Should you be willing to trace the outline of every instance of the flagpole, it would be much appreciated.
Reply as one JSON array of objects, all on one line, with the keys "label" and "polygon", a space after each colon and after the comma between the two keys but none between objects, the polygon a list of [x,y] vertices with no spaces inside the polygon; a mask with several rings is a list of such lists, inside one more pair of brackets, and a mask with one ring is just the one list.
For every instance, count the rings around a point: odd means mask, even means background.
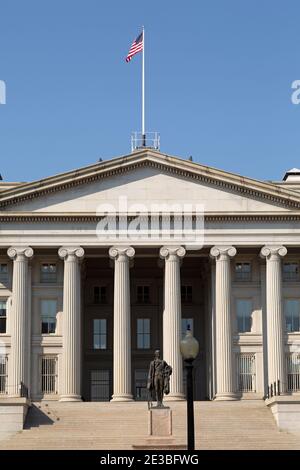
[{"label": "flagpole", "polygon": [[143,39],[142,60],[142,137],[143,147],[147,146],[146,145],[145,123],[145,33],[144,26],[142,27]]}]

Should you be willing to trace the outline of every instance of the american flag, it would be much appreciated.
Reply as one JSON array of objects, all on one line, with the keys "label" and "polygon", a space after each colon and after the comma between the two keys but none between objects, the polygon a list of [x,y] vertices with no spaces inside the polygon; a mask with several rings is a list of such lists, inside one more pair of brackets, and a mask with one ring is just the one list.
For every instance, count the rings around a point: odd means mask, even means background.
[{"label": "american flag", "polygon": [[143,31],[134,41],[131,46],[127,56],[126,58],[126,62],[130,62],[133,56],[139,52],[141,52],[143,49]]}]

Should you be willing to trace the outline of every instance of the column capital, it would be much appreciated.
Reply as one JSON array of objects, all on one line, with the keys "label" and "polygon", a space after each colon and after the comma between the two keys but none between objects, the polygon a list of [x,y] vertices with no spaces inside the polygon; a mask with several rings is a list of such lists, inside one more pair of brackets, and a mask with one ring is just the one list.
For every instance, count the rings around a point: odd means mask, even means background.
[{"label": "column capital", "polygon": [[64,246],[60,248],[59,247],[58,253],[59,257],[64,260],[67,261],[69,258],[73,260],[77,258],[79,260],[83,258],[85,253],[83,248],[79,246]]},{"label": "column capital", "polygon": [[114,246],[109,249],[109,254],[110,258],[117,261],[117,260],[122,259],[131,259],[135,256],[135,251],[133,247],[129,246]]},{"label": "column capital", "polygon": [[280,259],[280,257],[284,257],[287,253],[287,248],[284,246],[266,245],[261,249],[260,254],[261,258],[265,258],[268,260]]},{"label": "column capital", "polygon": [[181,246],[164,246],[160,248],[160,253],[159,251],[160,258],[168,260],[169,259],[178,259],[178,260],[184,257],[186,253],[185,247]]},{"label": "column capital", "polygon": [[211,258],[215,258],[217,262],[217,260],[222,260],[229,259],[235,256],[237,252],[236,248],[232,246],[215,246],[211,248],[210,253]]},{"label": "column capital", "polygon": [[33,257],[34,252],[32,248],[27,246],[21,246],[19,247],[12,247],[8,248],[7,253],[10,258],[14,260],[18,259],[22,259],[25,260],[26,258],[29,259]]}]

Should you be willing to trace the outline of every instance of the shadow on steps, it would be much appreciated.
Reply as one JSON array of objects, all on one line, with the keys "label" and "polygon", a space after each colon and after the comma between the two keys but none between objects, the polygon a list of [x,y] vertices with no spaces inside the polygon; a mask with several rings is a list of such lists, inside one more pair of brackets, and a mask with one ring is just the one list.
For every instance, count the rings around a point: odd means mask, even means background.
[{"label": "shadow on steps", "polygon": [[54,420],[50,418],[47,414],[48,413],[44,411],[39,407],[35,405],[32,405],[29,410],[26,419],[24,427],[24,429],[30,429],[36,427],[38,427],[44,425],[52,425],[54,424]]}]

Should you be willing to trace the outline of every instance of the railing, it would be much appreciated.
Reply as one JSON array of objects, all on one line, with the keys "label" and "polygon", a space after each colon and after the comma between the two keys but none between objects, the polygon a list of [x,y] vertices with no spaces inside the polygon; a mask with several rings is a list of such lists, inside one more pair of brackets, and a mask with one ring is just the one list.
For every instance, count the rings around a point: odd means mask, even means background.
[{"label": "railing", "polygon": [[267,389],[267,393],[264,399],[269,399],[275,396],[280,396],[281,392],[281,384],[280,380],[278,380],[268,385]]},{"label": "railing", "polygon": [[160,148],[160,134],[157,132],[148,132],[144,134],[143,134],[139,132],[133,132],[131,136],[131,150],[134,151],[140,149],[147,148],[151,148],[157,150],[161,149]]},{"label": "railing", "polygon": [[[7,395],[11,393],[15,394],[16,393],[15,386],[11,385],[9,387],[8,382],[8,356],[4,355],[0,355],[0,396],[3,395]],[[22,381],[17,388],[17,392],[18,396],[26,398],[30,397],[29,396],[28,388]]]},{"label": "railing", "polygon": [[57,356],[43,356],[41,360],[42,360],[41,368],[42,374],[42,384],[41,388],[42,393],[47,394],[57,394]]},{"label": "railing", "polygon": [[286,358],[287,370],[287,388],[289,392],[295,392],[300,391],[300,353],[298,353],[294,352],[294,353],[287,354]]},{"label": "railing", "polygon": [[242,353],[238,355],[237,359],[238,361],[237,365],[238,381],[238,388],[240,392],[256,392],[256,369],[255,354],[247,353]]},{"label": "railing", "polygon": [[0,357],[0,395],[8,394],[7,393],[7,389],[8,367],[7,368],[8,361],[8,357],[4,355],[3,355],[1,356]]},{"label": "railing", "polygon": [[147,401],[148,399],[147,380],[148,374],[148,370],[138,369],[136,370],[135,371],[135,399],[141,401]]},{"label": "railing", "polygon": [[20,395],[20,397],[24,398],[28,398],[29,396],[28,388],[22,381],[19,387]]},{"label": "railing", "polygon": [[100,369],[98,370],[92,370],[90,375],[91,379],[91,384],[90,382],[91,390],[91,401],[96,401],[100,402],[105,401],[109,401],[110,397],[110,374],[109,370]]}]

